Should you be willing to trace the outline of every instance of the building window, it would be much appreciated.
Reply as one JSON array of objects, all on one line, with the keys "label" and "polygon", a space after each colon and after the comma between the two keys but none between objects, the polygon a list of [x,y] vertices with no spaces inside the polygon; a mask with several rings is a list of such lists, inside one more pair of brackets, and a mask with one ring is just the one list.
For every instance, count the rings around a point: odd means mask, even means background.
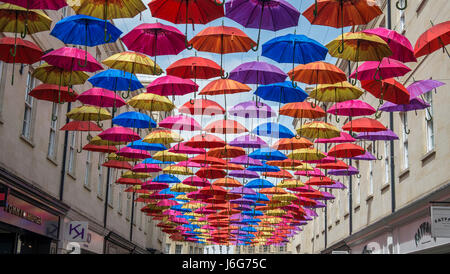
[{"label": "building window", "polygon": [[374,169],[373,165],[373,161],[369,161],[369,180],[368,193],[369,197],[371,195],[373,195],[373,167]]},{"label": "building window", "polygon": [[254,246],[250,246],[248,250],[250,254],[254,254],[255,250],[255,247]]},{"label": "building window", "polygon": [[171,245],[170,244],[166,244],[165,249],[165,254],[169,254],[170,253],[170,249]]},{"label": "building window", "polygon": [[118,191],[118,213],[121,214],[122,214],[123,200],[123,188],[121,185],[117,187],[119,188]]},{"label": "building window", "polygon": [[263,248],[263,252],[266,253],[268,252],[268,247],[266,244]]},{"label": "building window", "polygon": [[193,252],[193,248],[191,245],[189,248],[189,254],[195,254]]},{"label": "building window", "polygon": [[62,19],[67,16],[68,8],[68,6],[66,6],[62,8],[61,11],[61,19]]},{"label": "building window", "polygon": [[182,245],[176,245],[175,254],[181,254],[182,249]]},{"label": "building window", "polygon": [[86,165],[84,181],[84,186],[88,188],[90,188],[90,178],[92,165],[91,156],[91,151],[87,151],[86,161]]},{"label": "building window", "polygon": [[126,212],[126,218],[129,220],[131,216],[131,197],[130,193],[127,193],[127,197]]},{"label": "building window", "polygon": [[240,246],[236,246],[236,254],[240,254],[241,252]]},{"label": "building window", "polygon": [[70,133],[69,142],[69,150],[68,169],[68,173],[72,175],[74,174],[74,170],[76,153],[76,132],[72,132]]},{"label": "building window", "polygon": [[385,173],[384,184],[388,184],[390,176],[389,177],[390,171],[389,173],[390,169],[389,163],[390,159],[389,143],[390,142],[386,141],[384,143],[384,169]]},{"label": "building window", "polygon": [[[356,191],[356,204],[358,205],[360,204],[361,190],[361,180],[360,178],[356,178],[355,193]],[[356,169],[360,170],[360,165],[359,161],[357,161],[355,162],[356,166]]]},{"label": "building window", "polygon": [[97,196],[99,197],[103,197],[103,171],[102,160],[104,156],[103,157],[103,153],[101,153],[99,154],[98,167],[98,173],[97,190]]},{"label": "building window", "polygon": [[409,166],[409,160],[408,141],[408,135],[406,131],[408,126],[407,114],[408,113],[405,112],[401,113],[401,117],[403,125],[402,131],[403,149],[403,169],[407,169]]},{"label": "building window", "polygon": [[[405,10],[399,10],[400,24],[400,33],[404,33],[406,31],[405,16]],[[406,3],[405,4],[405,0],[399,0],[399,6],[404,7]]]},{"label": "building window", "polygon": [[55,103],[53,103],[52,108],[52,118],[50,121],[50,130],[49,137],[48,152],[47,156],[51,159],[55,159],[56,157],[56,144],[57,124],[57,119],[53,119],[53,116],[57,118],[58,114],[59,104]]},{"label": "building window", "polygon": [[[112,207],[113,207],[114,203],[113,204],[114,198],[113,194],[114,192],[114,185],[112,181],[113,177],[112,174],[110,174],[108,184],[109,185],[108,190],[108,195],[107,193],[108,199],[108,205]],[[109,172],[111,173],[111,169]]]},{"label": "building window", "polygon": [[425,119],[426,124],[426,128],[427,148],[427,152],[429,152],[433,150],[435,146],[435,140],[434,123],[432,118],[433,116],[433,103],[432,92],[427,92],[429,93],[426,93],[424,98],[426,102],[430,104],[429,108],[425,110],[426,116],[426,121]]},{"label": "building window", "polygon": [[22,136],[26,138],[27,140],[31,140],[32,134],[33,110],[34,104],[34,98],[30,96],[29,97],[29,92],[34,88],[35,84],[35,79],[36,78],[32,77],[30,70],[28,73],[25,100],[25,108],[24,115],[22,132]]}]

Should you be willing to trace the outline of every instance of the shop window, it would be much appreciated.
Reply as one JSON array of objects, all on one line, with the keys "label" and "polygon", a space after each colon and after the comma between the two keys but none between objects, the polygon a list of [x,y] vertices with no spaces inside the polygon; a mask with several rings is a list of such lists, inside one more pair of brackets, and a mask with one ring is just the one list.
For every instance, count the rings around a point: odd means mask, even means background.
[{"label": "shop window", "polygon": [[182,250],[182,245],[178,245],[178,243],[175,248],[175,254],[181,254]]},{"label": "shop window", "polygon": [[429,93],[426,93],[424,98],[426,102],[430,104],[429,108],[425,110],[425,115],[426,121],[425,119],[426,127],[426,131],[427,145],[426,143],[427,152],[429,152],[433,150],[435,146],[435,138],[434,123],[432,118],[433,114],[433,101],[432,92],[427,92]]},{"label": "shop window", "polygon": [[29,96],[29,92],[35,87],[35,79],[32,75],[30,71],[29,70],[27,77],[27,82],[25,100],[25,106],[23,124],[22,131],[22,135],[26,140],[31,141],[32,137],[33,124],[34,116],[34,112],[35,102],[33,97]]}]

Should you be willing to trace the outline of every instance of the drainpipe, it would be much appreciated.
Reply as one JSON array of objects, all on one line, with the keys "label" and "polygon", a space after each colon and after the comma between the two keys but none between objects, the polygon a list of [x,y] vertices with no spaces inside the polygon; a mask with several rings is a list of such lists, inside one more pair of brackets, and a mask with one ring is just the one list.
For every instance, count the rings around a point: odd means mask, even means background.
[{"label": "drainpipe", "polygon": [[[103,227],[105,228],[107,227],[107,223],[108,205],[109,200],[108,202],[109,195],[108,197],[109,189],[110,185],[109,185],[111,174],[111,169],[109,166],[107,170],[106,187],[105,197],[104,210],[104,218]],[[112,115],[112,119],[114,119],[115,115],[115,112],[113,107]],[[111,120],[111,127],[113,127],[113,124]]]},{"label": "drainpipe", "polygon": [[[349,176],[349,188],[348,186],[349,192],[349,205],[348,203],[349,209],[349,235],[352,235],[352,231],[353,225],[352,220],[353,222],[353,217],[352,210],[353,212],[352,197],[352,176]],[[348,61],[348,65],[349,75],[350,77],[351,71],[351,65],[350,61]],[[353,165],[352,164],[352,160],[350,158],[349,160],[349,166]],[[349,119],[350,123],[352,121],[352,117],[350,115]],[[350,131],[350,135],[352,135],[352,131]]]},{"label": "drainpipe", "polygon": [[132,207],[131,212],[130,229],[130,241],[132,244],[133,230],[134,213],[135,205],[135,193],[133,190],[132,199]]},{"label": "drainpipe", "polygon": [[[325,212],[324,214],[325,218],[324,222],[325,226],[324,240],[325,242],[324,247],[326,250],[327,246],[327,228],[328,224],[327,220],[328,212],[327,213],[328,202],[329,201],[325,200],[325,209],[324,207]],[[327,111],[327,105],[325,104],[324,110],[326,114],[325,119],[325,124],[327,121],[327,116],[328,118]],[[325,153],[329,152],[328,151],[328,146],[325,142]],[[327,170],[325,170],[325,176],[327,176]]]},{"label": "drainpipe", "polygon": [[[394,150],[394,142],[392,139],[390,142],[390,159],[391,191],[391,203],[392,213],[394,213],[396,209],[395,188],[395,171]],[[388,29],[392,29],[391,7],[391,0],[387,0],[387,27]],[[390,112],[389,115],[390,130],[394,131],[394,117],[393,112]]]}]

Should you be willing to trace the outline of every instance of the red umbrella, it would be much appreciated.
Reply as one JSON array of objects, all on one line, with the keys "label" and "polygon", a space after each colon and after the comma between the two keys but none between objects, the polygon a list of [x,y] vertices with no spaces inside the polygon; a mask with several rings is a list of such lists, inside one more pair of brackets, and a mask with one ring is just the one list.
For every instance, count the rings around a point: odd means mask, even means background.
[{"label": "red umbrella", "polygon": [[225,177],[227,173],[224,170],[215,168],[207,167],[206,168],[202,168],[198,170],[195,174],[197,176],[202,178],[213,179],[223,178]]},{"label": "red umbrella", "polygon": [[410,95],[408,90],[401,84],[394,79],[387,79],[382,81],[376,80],[361,80],[361,84],[362,88],[369,92],[377,98],[380,98],[380,105],[382,102],[384,100],[397,104],[408,104],[410,100]]},{"label": "red umbrella", "polygon": [[216,136],[209,134],[199,134],[201,135],[196,135],[186,142],[186,145],[191,147],[198,148],[211,148],[222,147],[226,145],[226,143],[220,138]]},{"label": "red umbrella", "polygon": [[148,181],[145,181],[141,186],[142,189],[151,190],[161,190],[169,188],[169,185],[166,183],[160,183]]},{"label": "red umbrella", "polygon": [[284,178],[288,179],[293,178],[293,175],[289,172],[285,170],[281,169],[283,170],[281,170],[277,172],[263,172],[262,175],[267,177],[280,178]]},{"label": "red umbrella", "polygon": [[207,180],[205,178],[201,178],[197,176],[191,176],[182,181],[183,184],[194,186],[200,186],[202,187],[211,185],[211,183]]},{"label": "red umbrella", "polygon": [[342,128],[342,129],[347,131],[364,132],[372,132],[383,131],[387,130],[387,128],[377,120],[370,118],[360,118],[351,121],[345,124]]},{"label": "red umbrella", "polygon": [[201,115],[212,116],[225,113],[225,109],[217,103],[213,101],[206,99],[196,99],[192,100],[191,98],[191,100],[187,102],[177,109],[181,113],[183,113],[193,115]]},{"label": "red umbrella", "polygon": [[130,147],[122,147],[117,153],[117,155],[127,158],[132,159],[142,159],[151,158],[152,156],[150,153],[144,150],[136,149],[134,149]]},{"label": "red umbrella", "polygon": [[363,155],[365,152],[364,148],[358,145],[349,143],[345,143],[341,144],[338,144],[333,147],[328,153],[328,157],[329,156],[340,158],[351,158],[356,156]]},{"label": "red umbrella", "polygon": [[327,177],[314,177],[305,182],[305,185],[313,186],[317,186],[330,185],[334,184],[334,182],[331,178]]},{"label": "red umbrella", "polygon": [[212,133],[227,134],[235,134],[247,132],[249,131],[242,125],[238,122],[233,120],[219,120],[211,123],[205,127],[205,131]]},{"label": "red umbrella", "polygon": [[225,189],[219,186],[215,185],[210,185],[212,186],[208,186],[204,187],[198,191],[199,193],[209,195],[224,195],[228,192]]},{"label": "red umbrella", "polygon": [[[124,169],[131,170],[132,168],[132,167],[128,162],[124,161],[113,160],[109,160],[109,161],[102,164],[102,166],[107,167],[119,169]],[[117,149],[116,150],[117,152]]]},{"label": "red umbrella", "polygon": [[450,21],[447,21],[436,25],[429,29],[420,36],[417,41],[415,45],[414,52],[415,57],[417,58],[425,55],[430,54],[439,49],[442,48],[447,54],[450,58],[450,55],[445,46],[450,43]]},{"label": "red umbrella", "polygon": [[56,103],[75,102],[78,95],[74,90],[67,87],[61,87],[57,85],[51,84],[41,84],[30,91],[29,95],[35,98],[40,100],[44,100]]},{"label": "red umbrella", "polygon": [[113,153],[117,152],[117,148],[115,146],[97,145],[87,144],[81,149],[88,151],[98,152],[105,153]]},{"label": "red umbrella", "polygon": [[221,69],[219,65],[213,61],[209,59],[204,58],[195,56],[181,59],[171,64],[166,70],[167,74],[183,78],[196,80],[197,79],[209,79],[221,76]]},{"label": "red umbrella", "polygon": [[204,165],[211,164],[226,165],[226,161],[222,159],[210,156],[202,155],[198,155],[193,158],[190,159],[191,162],[202,164]]},{"label": "red umbrella", "polygon": [[335,161],[337,162],[324,163],[320,163],[316,165],[316,168],[323,169],[334,169],[339,170],[344,169],[348,169],[349,167],[346,163],[340,160]]},{"label": "red umbrella", "polygon": [[67,131],[102,131],[102,128],[101,128],[96,124],[90,121],[71,121],[62,127],[60,130]]},{"label": "red umbrella", "polygon": [[131,185],[141,185],[142,183],[142,181],[138,179],[126,178],[120,178],[114,183],[118,184]]}]

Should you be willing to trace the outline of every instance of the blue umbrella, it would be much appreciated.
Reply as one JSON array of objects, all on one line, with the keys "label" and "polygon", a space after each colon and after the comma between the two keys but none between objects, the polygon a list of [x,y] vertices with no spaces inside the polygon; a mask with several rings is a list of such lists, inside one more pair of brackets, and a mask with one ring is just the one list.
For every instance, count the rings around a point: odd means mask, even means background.
[{"label": "blue umbrella", "polygon": [[[191,212],[191,209],[186,208],[182,208],[183,205],[174,205],[176,206],[172,206],[170,209],[177,211],[184,212]],[[169,193],[164,193],[167,194]],[[171,192],[170,194],[172,194]]]},{"label": "blue umbrella", "polygon": [[256,210],[252,211],[246,211],[242,212],[243,215],[254,216],[260,216],[264,215],[262,211]]},{"label": "blue umbrella", "polygon": [[247,170],[259,172],[277,172],[281,170],[278,167],[269,165],[268,165],[265,163],[264,162],[263,166],[249,166],[247,169]]},{"label": "blue umbrella", "polygon": [[275,186],[269,181],[264,179],[263,179],[255,179],[246,184],[245,187],[250,188],[270,188]]},{"label": "blue umbrella", "polygon": [[289,81],[284,82],[266,85],[262,85],[257,88],[254,94],[261,98],[265,100],[281,103],[303,102],[308,96],[306,92],[300,88],[295,86]]},{"label": "blue umbrella", "polygon": [[263,148],[261,149],[256,150],[248,155],[252,158],[254,159],[267,160],[283,160],[287,159],[287,155],[286,157],[284,154],[277,150],[269,148]]},{"label": "blue umbrella", "polygon": [[97,74],[89,78],[88,80],[93,86],[102,88],[114,91],[126,91],[128,90],[132,91],[143,88],[145,87],[143,86],[135,75],[128,72],[123,71],[115,69],[108,69]]},{"label": "blue umbrella", "polygon": [[269,123],[262,124],[258,126],[254,129],[253,128],[252,133],[257,135],[262,136],[277,138],[291,138],[295,137],[295,134],[285,126],[281,125],[281,124],[269,122]]},{"label": "blue umbrella", "polygon": [[[137,149],[149,151],[160,151],[167,150],[167,149],[163,144],[155,143],[151,143],[143,142],[142,140],[138,140],[130,143],[126,146],[133,148],[133,149]],[[150,158],[146,160],[153,161],[152,164],[163,164],[163,162],[161,161]]]},{"label": "blue umbrella", "polygon": [[252,232],[257,232],[257,230],[253,227],[249,227],[251,226],[247,227],[243,227],[242,229],[243,231]]},{"label": "blue umbrella", "polygon": [[161,174],[153,179],[152,182],[165,183],[179,183],[181,182],[176,176],[168,174]]},{"label": "blue umbrella", "polygon": [[167,161],[164,162],[162,161],[151,158],[148,158],[144,160],[140,163],[147,164],[175,164],[175,162]]},{"label": "blue umbrella", "polygon": [[262,221],[259,219],[243,219],[242,222],[247,223],[252,223],[256,224]]},{"label": "blue umbrella", "polygon": [[266,195],[259,193],[255,194],[257,195],[244,195],[244,197],[242,198],[254,200],[257,201],[269,201],[269,199]]},{"label": "blue umbrella", "polygon": [[287,34],[289,35],[277,37],[263,44],[262,49],[262,55],[280,63],[307,64],[312,62],[325,60],[328,50],[327,48],[318,42],[304,35]]},{"label": "blue umbrella", "polygon": [[157,123],[149,116],[140,112],[130,111],[131,112],[126,112],[119,115],[113,119],[112,120],[113,124],[116,124],[124,127],[137,128],[155,128],[157,127]]}]

